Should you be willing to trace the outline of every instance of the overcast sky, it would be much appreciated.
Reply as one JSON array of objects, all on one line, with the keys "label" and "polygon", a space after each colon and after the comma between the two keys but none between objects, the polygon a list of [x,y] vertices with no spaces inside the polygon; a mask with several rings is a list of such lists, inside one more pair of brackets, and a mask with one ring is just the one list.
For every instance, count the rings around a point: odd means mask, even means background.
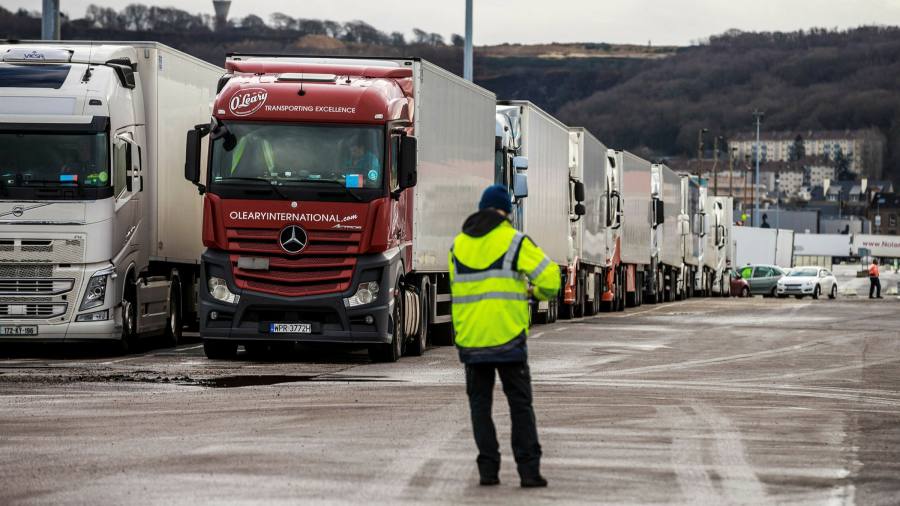
[{"label": "overcast sky", "polygon": [[[750,31],[788,31],[811,27],[846,28],[867,24],[900,25],[900,0],[539,0],[475,0],[474,42],[478,44],[557,42],[592,42],[673,44],[682,45],[734,28]],[[271,13],[280,11],[294,17],[347,21],[361,19],[386,32],[397,31],[408,33],[415,27],[446,36],[464,31],[464,0],[248,0],[233,0],[230,17],[237,18],[253,13],[267,19]],[[81,17],[90,3],[120,9],[131,2],[177,7],[193,12],[212,13],[212,0],[186,0],[155,2],[151,0],[61,0],[61,10],[73,17]],[[40,9],[41,0],[0,0],[0,5],[8,9]]]}]

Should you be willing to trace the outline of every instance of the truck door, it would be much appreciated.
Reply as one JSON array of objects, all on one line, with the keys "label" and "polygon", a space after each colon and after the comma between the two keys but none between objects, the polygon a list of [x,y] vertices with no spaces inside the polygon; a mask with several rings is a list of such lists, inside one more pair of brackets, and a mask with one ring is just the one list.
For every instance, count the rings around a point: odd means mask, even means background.
[{"label": "truck door", "polygon": [[139,195],[141,188],[140,168],[142,152],[134,141],[133,132],[125,131],[116,135],[113,142],[113,181],[115,204],[115,213],[112,242],[113,246],[114,262],[117,266],[126,267],[134,253],[139,250],[141,233],[139,229],[141,222],[141,211]]}]

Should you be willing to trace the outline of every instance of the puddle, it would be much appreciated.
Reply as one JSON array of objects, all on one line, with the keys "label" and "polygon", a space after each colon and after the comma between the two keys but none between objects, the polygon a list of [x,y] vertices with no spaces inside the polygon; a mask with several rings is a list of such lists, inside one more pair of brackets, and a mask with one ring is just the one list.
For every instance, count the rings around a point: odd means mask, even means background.
[{"label": "puddle", "polygon": [[192,384],[212,388],[235,388],[253,386],[265,386],[286,383],[301,382],[403,382],[403,380],[390,379],[379,376],[354,376],[350,375],[342,376],[314,375],[235,375],[199,380]]},{"label": "puddle", "polygon": [[285,383],[307,381],[311,381],[317,377],[314,375],[234,375],[200,380],[195,383],[200,386],[215,388],[235,388],[251,386],[264,386]]}]

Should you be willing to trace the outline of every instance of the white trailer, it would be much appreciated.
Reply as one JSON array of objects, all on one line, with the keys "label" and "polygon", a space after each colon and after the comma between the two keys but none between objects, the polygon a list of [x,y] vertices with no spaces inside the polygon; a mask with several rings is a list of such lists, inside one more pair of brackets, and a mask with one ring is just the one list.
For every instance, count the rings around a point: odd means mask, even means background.
[{"label": "white trailer", "polygon": [[790,268],[793,262],[794,240],[794,234],[791,230],[749,227],[734,227],[735,267],[741,267],[748,264],[761,264],[774,265],[785,268]]},{"label": "white trailer", "polygon": [[681,214],[679,218],[682,236],[684,237],[683,248],[683,267],[681,275],[680,292],[679,298],[688,298],[693,296],[696,288],[696,282],[702,263],[702,243],[704,235],[703,228],[704,222],[701,205],[701,195],[700,186],[697,180],[688,174],[682,174]]},{"label": "white trailer", "polygon": [[201,246],[201,198],[182,176],[185,163],[184,130],[209,120],[210,107],[222,69],[155,42],[23,41],[0,45],[0,73],[5,84],[0,90],[0,150],[5,158],[1,176],[6,190],[0,199],[0,242],[7,245],[0,259],[0,284],[11,287],[0,296],[0,338],[34,341],[112,341],[126,349],[132,338],[164,331],[171,342],[177,342],[184,324],[196,321],[195,289]]},{"label": "white trailer", "polygon": [[[573,247],[570,253],[568,274],[563,296],[565,305],[572,306],[575,316],[596,314],[600,309],[602,275],[609,261],[610,251],[607,242],[607,219],[609,195],[606,188],[607,180],[607,148],[586,129],[574,126],[570,131],[570,178],[571,186],[569,215],[571,224],[570,229]],[[578,209],[579,196],[583,199],[582,209]],[[578,190],[578,184],[583,188]],[[583,195],[576,195],[580,191]]]},{"label": "white trailer", "polygon": [[[571,192],[569,166],[569,128],[529,101],[499,101],[497,110],[517,119],[512,122],[520,156],[528,157],[528,196],[524,203],[522,215],[522,228],[545,252],[551,260],[558,264],[562,273],[567,273],[570,253],[574,247],[570,224],[570,200]],[[558,311],[558,301],[543,301],[536,306],[535,321],[555,321]]]},{"label": "white trailer", "polygon": [[620,258],[625,274],[625,305],[629,307],[642,305],[646,283],[652,276],[650,269],[652,263],[651,250],[651,236],[653,229],[653,209],[651,204],[652,188],[652,163],[626,151],[616,151],[616,160],[622,171],[621,187],[623,218],[621,237],[621,253]]},{"label": "white trailer", "polygon": [[673,171],[667,165],[655,164],[653,168],[653,190],[654,232],[652,236],[653,246],[651,246],[652,257],[656,266],[655,286],[647,298],[661,302],[674,300],[677,292],[678,280],[683,267],[684,241],[679,224],[681,213],[682,182],[680,175]]}]

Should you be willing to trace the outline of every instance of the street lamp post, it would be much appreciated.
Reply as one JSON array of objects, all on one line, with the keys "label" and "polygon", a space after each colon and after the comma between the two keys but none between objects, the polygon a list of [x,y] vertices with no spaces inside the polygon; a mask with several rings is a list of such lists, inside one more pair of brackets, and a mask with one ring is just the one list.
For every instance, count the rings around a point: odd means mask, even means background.
[{"label": "street lamp post", "polygon": [[42,30],[41,37],[45,40],[58,40],[61,38],[60,31],[60,13],[59,0],[43,0],[42,5]]},{"label": "street lamp post", "polygon": [[759,226],[760,221],[759,183],[759,172],[761,152],[760,143],[760,131],[762,118],[764,117],[765,113],[758,110],[754,110],[753,115],[756,121],[756,150],[755,155],[756,159],[755,164],[754,212],[753,221],[753,226]]},{"label": "street lamp post", "polygon": [[465,32],[464,51],[464,80],[473,81],[473,25],[473,0],[466,0]]},{"label": "street lamp post", "polygon": [[698,164],[698,170],[697,174],[700,182],[702,185],[703,173],[703,150],[704,146],[703,141],[703,135],[709,131],[707,128],[701,128],[698,132],[698,150],[697,154]]}]

